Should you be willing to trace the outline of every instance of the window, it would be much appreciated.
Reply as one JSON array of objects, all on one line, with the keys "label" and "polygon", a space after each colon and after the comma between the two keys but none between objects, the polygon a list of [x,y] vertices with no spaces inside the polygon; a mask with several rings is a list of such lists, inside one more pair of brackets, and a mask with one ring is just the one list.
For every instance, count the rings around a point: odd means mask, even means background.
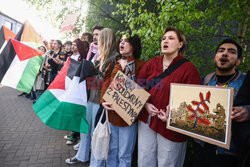
[{"label": "window", "polygon": [[8,29],[12,30],[12,23],[8,21],[5,20],[4,26],[5,25]]},{"label": "window", "polygon": [[17,25],[16,28],[16,33],[18,33],[21,28],[21,26]]}]

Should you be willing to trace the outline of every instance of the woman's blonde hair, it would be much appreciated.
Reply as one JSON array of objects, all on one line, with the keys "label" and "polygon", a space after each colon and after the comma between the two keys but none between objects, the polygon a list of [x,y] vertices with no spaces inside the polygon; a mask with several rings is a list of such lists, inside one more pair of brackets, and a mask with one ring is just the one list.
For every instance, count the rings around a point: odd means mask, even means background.
[{"label": "woman's blonde hair", "polygon": [[111,53],[115,50],[117,49],[116,44],[116,40],[114,32],[109,28],[106,28],[102,29],[98,36],[99,36],[98,41],[98,48],[99,56],[97,60],[101,61],[100,62],[99,66],[99,70],[102,71],[104,69],[102,69],[105,62],[108,58]]}]

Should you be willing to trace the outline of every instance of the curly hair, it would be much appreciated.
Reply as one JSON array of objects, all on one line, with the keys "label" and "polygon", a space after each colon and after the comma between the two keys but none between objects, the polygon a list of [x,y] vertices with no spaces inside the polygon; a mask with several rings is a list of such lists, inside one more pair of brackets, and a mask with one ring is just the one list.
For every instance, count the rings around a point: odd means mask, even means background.
[{"label": "curly hair", "polygon": [[[140,37],[136,34],[132,35],[130,34],[132,33],[129,33],[129,37],[127,38],[129,43],[130,43],[133,49],[133,56],[135,59],[139,59],[142,52],[141,41]],[[124,34],[120,36],[120,40],[121,39]]]}]

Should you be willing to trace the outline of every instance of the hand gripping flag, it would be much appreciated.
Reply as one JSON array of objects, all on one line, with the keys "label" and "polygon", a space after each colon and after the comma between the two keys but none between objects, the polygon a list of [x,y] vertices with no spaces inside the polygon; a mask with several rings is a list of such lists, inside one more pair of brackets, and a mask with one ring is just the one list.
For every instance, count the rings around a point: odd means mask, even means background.
[{"label": "hand gripping flag", "polygon": [[[7,44],[2,51],[0,55],[0,83],[6,86],[12,87],[19,90],[24,92],[29,93],[33,85],[39,70],[44,57],[35,50],[42,45],[42,41],[41,41],[39,36],[28,22],[25,23],[15,37],[15,41],[10,39]],[[32,47],[33,49],[29,48],[28,46]]]},{"label": "hand gripping flag", "polygon": [[33,109],[44,124],[52,128],[56,129],[73,131],[85,133],[88,133],[89,128],[88,123],[86,120],[87,91],[86,90],[86,77],[93,75],[95,72],[94,66],[91,62],[84,60],[80,63],[72,59],[69,59],[48,88],[37,101],[33,106]]}]

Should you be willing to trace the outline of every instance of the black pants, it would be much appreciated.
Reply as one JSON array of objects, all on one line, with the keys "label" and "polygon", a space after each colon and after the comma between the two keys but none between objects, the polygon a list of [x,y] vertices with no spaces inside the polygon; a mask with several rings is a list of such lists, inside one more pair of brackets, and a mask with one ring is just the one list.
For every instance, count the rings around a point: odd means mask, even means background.
[{"label": "black pants", "polygon": [[193,167],[237,167],[238,159],[238,157],[229,155],[224,155],[226,154],[221,155],[217,155],[216,152],[216,146],[209,144],[205,143],[207,144],[203,147],[201,147],[201,145],[195,142],[193,142],[194,154],[193,163]]},{"label": "black pants", "polygon": [[238,167],[250,167],[250,149],[247,147],[243,148],[245,147],[241,147],[239,150],[239,162]]},{"label": "black pants", "polygon": [[75,139],[79,138],[80,137],[80,133],[78,132],[73,132],[72,130],[72,138]]}]

